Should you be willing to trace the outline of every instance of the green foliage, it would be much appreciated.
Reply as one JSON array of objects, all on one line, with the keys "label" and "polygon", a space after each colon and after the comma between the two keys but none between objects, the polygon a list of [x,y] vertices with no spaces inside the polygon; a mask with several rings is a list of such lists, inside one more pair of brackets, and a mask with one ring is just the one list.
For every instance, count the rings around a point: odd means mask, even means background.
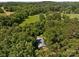
[{"label": "green foliage", "polygon": [[[14,3],[9,2],[7,3],[1,3],[0,6],[3,6],[6,11],[9,12],[14,12],[14,13],[10,15],[0,15],[0,56],[3,57],[20,57],[18,56],[23,57],[42,57],[40,56],[47,57],[64,57],[79,56],[79,28],[78,11],[77,12],[79,5],[78,7],[79,3],[75,2],[46,2],[30,3]],[[36,42],[36,37],[38,36],[42,36],[44,39],[46,45],[47,46],[39,49],[34,46],[36,45],[37,47],[37,44],[34,45],[35,40]],[[0,9],[1,14],[3,10]]]},{"label": "green foliage", "polygon": [[0,6],[0,13],[4,13],[4,12],[1,8]]}]

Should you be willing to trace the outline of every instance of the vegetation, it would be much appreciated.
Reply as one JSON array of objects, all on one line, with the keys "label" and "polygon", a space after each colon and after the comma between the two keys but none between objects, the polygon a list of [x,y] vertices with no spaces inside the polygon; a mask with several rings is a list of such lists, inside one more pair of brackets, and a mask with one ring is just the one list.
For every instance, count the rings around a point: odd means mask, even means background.
[{"label": "vegetation", "polygon": [[79,14],[65,14],[71,18],[79,18]]},{"label": "vegetation", "polygon": [[[41,57],[39,56],[48,57],[68,57],[75,56],[73,57],[79,56],[79,26],[78,27],[79,23],[79,10],[78,12],[79,8],[79,2],[53,2],[47,1],[49,2],[32,2],[34,3],[30,2],[29,3],[19,2],[12,2],[0,3],[0,8],[3,7],[4,7],[4,9],[7,13],[10,12],[10,13],[8,16],[5,12],[4,13],[2,9],[0,9],[0,56],[3,57],[19,57],[17,56],[24,57]],[[38,50],[37,45],[38,43],[35,44],[35,43],[37,36],[43,37],[46,45],[47,46],[39,49]]]},{"label": "vegetation", "polygon": [[23,27],[32,23],[34,23],[38,21],[39,21],[39,15],[35,15],[33,16],[29,16],[28,19],[24,19],[26,20],[22,22],[19,26]]}]

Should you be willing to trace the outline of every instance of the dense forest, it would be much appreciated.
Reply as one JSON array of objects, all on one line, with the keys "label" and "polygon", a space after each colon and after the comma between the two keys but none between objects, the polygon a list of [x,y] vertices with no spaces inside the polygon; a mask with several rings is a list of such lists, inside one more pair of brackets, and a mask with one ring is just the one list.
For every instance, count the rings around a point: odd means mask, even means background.
[{"label": "dense forest", "polygon": [[[42,2],[4,2],[0,3],[0,56],[3,57],[42,57],[73,57],[79,57],[79,2],[53,2],[49,1],[45,2],[46,1]],[[38,48],[38,42],[36,42],[37,37],[42,37],[44,40],[45,45],[44,47]]]}]

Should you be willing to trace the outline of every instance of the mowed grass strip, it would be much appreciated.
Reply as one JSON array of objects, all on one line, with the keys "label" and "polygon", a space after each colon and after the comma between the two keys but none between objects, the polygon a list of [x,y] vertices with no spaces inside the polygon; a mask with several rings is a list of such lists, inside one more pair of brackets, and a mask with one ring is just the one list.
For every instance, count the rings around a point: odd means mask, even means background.
[{"label": "mowed grass strip", "polygon": [[37,22],[38,20],[39,22],[39,15],[34,15],[36,16],[29,16],[29,17],[28,21],[26,18],[26,21],[28,24]]},{"label": "mowed grass strip", "polygon": [[39,15],[35,15],[33,16],[29,16],[28,19],[24,19],[26,20],[22,22],[19,26],[23,27],[29,24],[34,23],[38,21],[39,21]]}]

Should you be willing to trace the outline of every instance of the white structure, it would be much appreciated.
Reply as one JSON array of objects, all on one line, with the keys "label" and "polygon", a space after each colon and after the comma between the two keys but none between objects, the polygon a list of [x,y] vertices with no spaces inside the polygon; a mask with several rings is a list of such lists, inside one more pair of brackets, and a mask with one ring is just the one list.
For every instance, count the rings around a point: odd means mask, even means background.
[{"label": "white structure", "polygon": [[38,38],[36,40],[38,44],[38,48],[42,48],[46,46],[44,42],[44,39],[40,37],[36,37]]}]

